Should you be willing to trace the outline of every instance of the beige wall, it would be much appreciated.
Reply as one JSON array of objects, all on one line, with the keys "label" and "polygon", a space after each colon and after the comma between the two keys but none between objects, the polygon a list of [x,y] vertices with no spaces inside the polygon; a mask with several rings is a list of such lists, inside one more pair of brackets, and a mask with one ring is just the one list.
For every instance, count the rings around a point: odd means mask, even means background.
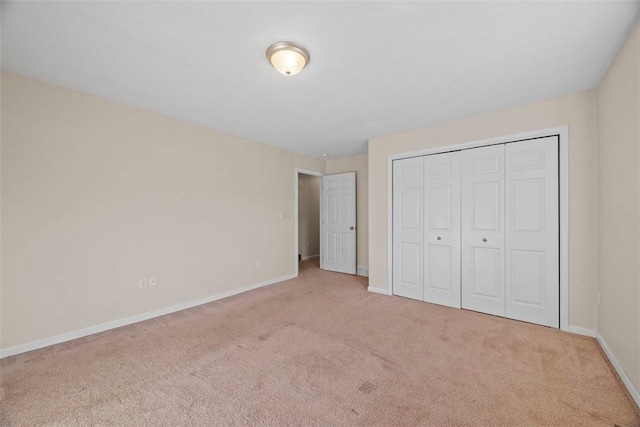
[{"label": "beige wall", "polygon": [[369,229],[368,196],[369,190],[368,155],[360,155],[338,159],[329,159],[326,163],[326,170],[327,174],[333,174],[347,172],[356,172],[356,193],[357,199],[356,203],[357,217],[357,263],[358,267],[368,268],[369,264]]},{"label": "beige wall", "polygon": [[[1,309],[3,349],[125,317],[293,274],[295,268],[294,203],[294,169],[298,167],[323,172],[325,162],[79,93],[2,72],[2,270]],[[138,279],[156,275],[159,286],[139,291]]]},{"label": "beige wall", "polygon": [[395,135],[374,139],[369,142],[369,194],[370,286],[390,290],[390,285],[387,281],[387,263],[388,155],[491,138],[564,125],[569,125],[570,197],[570,302],[570,325],[596,330],[597,323],[597,223],[597,105],[595,92],[586,92],[503,111],[449,122]]},{"label": "beige wall", "polygon": [[320,177],[303,174],[298,174],[298,181],[298,252],[304,257],[319,255],[320,251]]},{"label": "beige wall", "polygon": [[601,296],[599,311],[598,331],[638,390],[640,390],[640,24],[638,24],[608,71],[598,90],[599,139],[599,281]]}]

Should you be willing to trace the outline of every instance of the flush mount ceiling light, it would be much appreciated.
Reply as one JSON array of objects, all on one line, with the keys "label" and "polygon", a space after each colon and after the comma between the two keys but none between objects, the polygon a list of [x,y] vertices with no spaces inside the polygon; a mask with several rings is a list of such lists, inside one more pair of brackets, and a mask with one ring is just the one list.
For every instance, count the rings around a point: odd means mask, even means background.
[{"label": "flush mount ceiling light", "polygon": [[297,44],[290,42],[277,42],[268,47],[266,54],[267,58],[278,72],[284,75],[291,76],[300,72],[310,61],[310,56],[308,51],[303,47]]}]

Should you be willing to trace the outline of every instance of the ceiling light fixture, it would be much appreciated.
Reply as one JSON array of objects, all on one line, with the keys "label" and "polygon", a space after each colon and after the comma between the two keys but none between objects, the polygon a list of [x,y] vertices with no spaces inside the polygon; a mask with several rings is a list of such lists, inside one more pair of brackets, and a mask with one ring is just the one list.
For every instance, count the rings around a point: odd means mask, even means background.
[{"label": "ceiling light fixture", "polygon": [[268,47],[266,54],[267,58],[277,71],[284,75],[291,76],[298,73],[309,63],[310,59],[309,52],[303,47],[297,44],[290,42],[277,42]]}]

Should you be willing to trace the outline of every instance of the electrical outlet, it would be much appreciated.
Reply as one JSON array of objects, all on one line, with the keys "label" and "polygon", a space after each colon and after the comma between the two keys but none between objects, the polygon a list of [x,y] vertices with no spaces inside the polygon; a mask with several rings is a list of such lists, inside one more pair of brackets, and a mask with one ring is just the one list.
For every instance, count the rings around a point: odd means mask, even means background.
[{"label": "electrical outlet", "polygon": [[153,287],[157,285],[157,278],[154,276],[148,278],[148,285],[149,287]]},{"label": "electrical outlet", "polygon": [[139,280],[139,289],[144,289],[148,287],[148,282],[147,278],[143,278]]},{"label": "electrical outlet", "polygon": [[260,260],[256,260],[256,268],[259,268],[261,266],[261,262]]}]

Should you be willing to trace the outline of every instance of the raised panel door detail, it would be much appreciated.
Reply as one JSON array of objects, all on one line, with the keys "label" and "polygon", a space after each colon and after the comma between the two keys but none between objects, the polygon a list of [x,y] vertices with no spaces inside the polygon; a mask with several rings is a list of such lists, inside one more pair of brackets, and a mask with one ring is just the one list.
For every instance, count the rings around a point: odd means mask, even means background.
[{"label": "raised panel door detail", "polygon": [[444,161],[442,162],[432,162],[427,169],[427,178],[437,178],[452,177],[452,166],[451,161]]},{"label": "raised panel door detail", "polygon": [[331,261],[336,261],[338,258],[338,237],[337,233],[333,232],[328,232],[326,242],[326,260]]},{"label": "raised panel door detail", "polygon": [[[471,175],[479,174],[494,173],[500,173],[502,170],[502,156],[493,154],[482,156],[483,155],[475,156],[471,159],[472,165]],[[493,149],[493,147],[488,147],[484,148],[473,149],[475,150],[480,150]],[[466,150],[470,152],[474,150]]]},{"label": "raised panel door detail", "polygon": [[400,267],[400,279],[404,285],[411,285],[417,287],[421,287],[420,272],[420,267],[421,244],[404,243],[400,245],[400,258],[401,262]]},{"label": "raised panel door detail", "polygon": [[559,327],[560,288],[559,283],[559,239],[558,136],[506,144],[505,184],[507,188],[506,213],[507,221],[506,250],[506,317],[553,327]]},{"label": "raised panel door detail", "polygon": [[421,200],[421,195],[422,189],[417,187],[413,187],[411,188],[403,188],[398,191],[399,199],[399,203],[401,207],[399,219],[400,219],[400,228],[407,230],[412,229],[417,231],[420,227],[422,213]]},{"label": "raised panel door detail", "polygon": [[344,263],[348,263],[352,260],[351,255],[352,254],[351,247],[351,242],[350,233],[346,232],[342,232],[344,233],[340,233],[340,243],[341,249],[340,254],[341,256],[340,261]]},{"label": "raised panel door detail", "polygon": [[499,231],[501,223],[501,182],[483,182],[472,184],[473,200],[471,207],[473,210],[473,224],[472,226],[474,230],[486,230]]},{"label": "raised panel door detail", "polygon": [[355,244],[356,230],[356,198],[355,185],[356,179],[355,172],[350,172],[339,174],[322,176],[322,244],[321,265],[323,269],[339,272],[352,274],[356,274],[356,248]]},{"label": "raised panel door detail", "polygon": [[510,183],[511,195],[509,203],[509,207],[512,217],[512,231],[529,231],[542,232],[544,227],[545,211],[545,204],[544,179],[531,179],[529,180],[514,180]]},{"label": "raised panel door detail", "polygon": [[[397,163],[396,165],[400,170],[398,182],[412,181],[416,180],[422,182],[422,164],[414,164],[404,166]],[[410,160],[415,160],[413,159],[407,159]],[[421,163],[421,158],[419,162]],[[397,162],[402,162],[401,160]]]},{"label": "raised panel door detail", "polygon": [[501,250],[493,248],[472,247],[471,250],[471,261],[472,265],[471,270],[473,274],[471,278],[472,282],[471,287],[473,296],[493,299],[497,300],[501,299],[501,295],[502,291],[500,287],[501,265]]},{"label": "raised panel door detail", "polygon": [[326,221],[327,224],[336,224],[338,221],[338,217],[337,212],[338,208],[337,197],[339,197],[335,194],[329,194],[326,199],[327,201],[326,212],[327,210]]},{"label": "raised panel door detail", "polygon": [[453,187],[449,185],[450,186],[433,186],[428,188],[429,218],[429,225],[432,230],[451,230],[452,222],[452,199]]},{"label": "raised panel door detail", "polygon": [[505,229],[504,144],[466,150],[462,152],[461,194],[462,212],[462,249],[462,308],[500,316],[505,316],[505,269],[504,265]]},{"label": "raised panel door detail", "polygon": [[425,156],[424,199],[425,226],[424,237],[424,301],[460,308],[460,156],[458,152],[427,156]]},{"label": "raised panel door detail", "polygon": [[519,152],[512,152],[510,156],[511,161],[510,166],[511,170],[532,169],[541,169],[545,167],[545,153],[544,149],[533,149],[531,150],[526,150]]},{"label": "raised panel door detail", "polygon": [[349,203],[351,196],[350,194],[340,194],[340,220],[341,224],[351,225],[353,216],[352,212],[352,208]]},{"label": "raised panel door detail", "polygon": [[429,287],[441,290],[452,291],[454,287],[458,287],[460,286],[459,282],[455,283],[453,281],[452,273],[454,269],[459,269],[459,266],[454,265],[452,257],[452,250],[451,246],[447,246],[429,245],[428,251],[429,251],[428,257],[429,261],[428,269],[429,279]]},{"label": "raised panel door detail", "polygon": [[393,162],[393,188],[392,195],[393,199],[392,224],[393,228],[392,277],[392,294],[419,300],[423,299],[423,225],[424,219],[423,194],[424,188],[423,184],[424,166],[423,157],[398,160]]},{"label": "raised panel door detail", "polygon": [[545,278],[545,256],[544,252],[536,251],[512,250],[510,254],[511,256],[511,271],[509,284],[511,291],[511,301],[526,304],[538,306],[544,306]]}]

